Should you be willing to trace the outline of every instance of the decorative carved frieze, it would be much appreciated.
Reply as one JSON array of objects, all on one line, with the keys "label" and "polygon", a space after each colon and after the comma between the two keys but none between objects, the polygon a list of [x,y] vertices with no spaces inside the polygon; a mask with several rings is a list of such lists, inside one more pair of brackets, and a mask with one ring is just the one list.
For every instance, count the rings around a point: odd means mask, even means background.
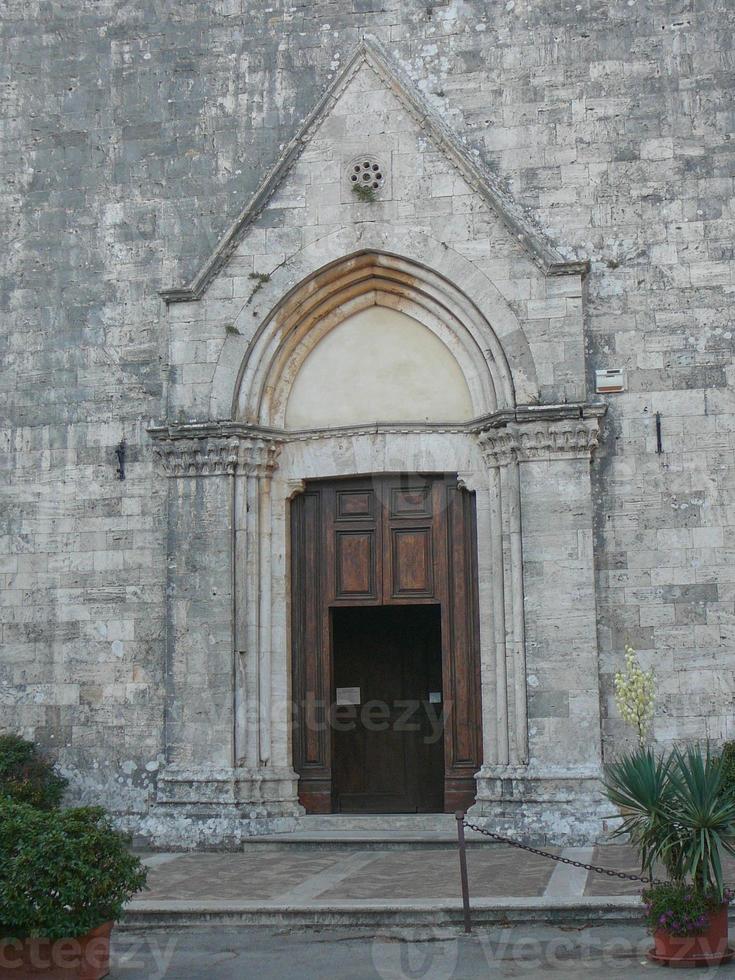
[{"label": "decorative carved frieze", "polygon": [[576,421],[548,422],[515,426],[518,445],[517,451],[519,460],[526,460],[546,458],[551,456],[578,457],[589,457],[598,444],[599,438],[599,419],[581,419]]},{"label": "decorative carved frieze", "polygon": [[491,466],[502,466],[516,460],[520,462],[541,459],[564,458],[589,458],[599,442],[599,418],[595,417],[555,420],[532,419],[509,423],[504,427],[484,429],[477,434],[485,462]]},{"label": "decorative carved frieze", "polygon": [[246,476],[267,476],[275,468],[280,442],[269,433],[261,433],[248,427],[239,427],[230,423],[193,423],[188,425],[151,427],[147,430],[156,443],[154,451],[161,463],[164,471],[169,477],[190,477],[231,475],[237,472]]},{"label": "decorative carved frieze", "polygon": [[155,452],[162,465],[164,471],[168,476],[175,477],[220,475],[234,473],[238,460],[238,443],[236,439],[222,439],[202,438],[200,439],[181,439],[161,442],[155,448]]}]

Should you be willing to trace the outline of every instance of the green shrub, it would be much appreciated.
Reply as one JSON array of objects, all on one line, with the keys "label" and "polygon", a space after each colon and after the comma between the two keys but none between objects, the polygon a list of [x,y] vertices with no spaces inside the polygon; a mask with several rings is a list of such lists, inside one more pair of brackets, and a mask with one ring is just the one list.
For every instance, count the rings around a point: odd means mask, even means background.
[{"label": "green shrub", "polygon": [[33,743],[15,735],[0,735],[0,794],[17,801],[26,803],[43,810],[54,809],[60,805],[68,781],[58,774],[54,766],[40,756],[36,747]]},{"label": "green shrub", "polygon": [[723,900],[729,904],[733,895],[727,888],[721,897],[715,888],[699,893],[688,884],[671,882],[657,885],[643,891],[642,896],[646,913],[646,921],[650,933],[660,930],[674,936],[684,937],[700,935],[708,928],[712,915],[716,914],[722,906]]},{"label": "green shrub", "polygon": [[722,769],[722,794],[735,798],[735,742],[731,741],[725,743],[720,756],[719,763]]},{"label": "green shrub", "polygon": [[19,939],[30,937],[57,939],[81,936],[102,923],[118,919],[125,902],[145,885],[146,871],[139,859],[128,851],[126,837],[115,829],[103,809],[94,807],[44,811],[0,797],[0,937]]}]

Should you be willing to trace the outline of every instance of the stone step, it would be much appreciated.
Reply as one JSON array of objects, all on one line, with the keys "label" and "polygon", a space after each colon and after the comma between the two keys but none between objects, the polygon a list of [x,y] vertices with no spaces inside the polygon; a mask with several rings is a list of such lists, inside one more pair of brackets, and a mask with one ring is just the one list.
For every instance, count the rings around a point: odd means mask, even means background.
[{"label": "stone step", "polygon": [[[373,849],[447,847],[457,847],[456,821],[453,814],[325,814],[300,817],[295,830],[249,838],[243,846],[246,850],[267,848],[322,849],[348,848]],[[466,831],[467,846],[481,846],[493,844],[488,838],[471,831]]]},{"label": "stone step", "polygon": [[456,833],[456,820],[454,814],[444,813],[359,814],[310,814],[298,818],[298,830],[302,832],[343,831],[370,831],[410,832],[423,831]]},{"label": "stone step", "polygon": [[[421,900],[412,899],[383,901],[313,901],[302,905],[281,903],[274,901],[168,901],[136,900],[127,904],[119,926],[120,930],[150,928],[179,928],[204,924],[211,925],[267,926],[277,928],[329,927],[359,929],[379,935],[386,929],[427,928],[435,938],[439,929],[459,930],[463,921],[462,901],[455,899]],[[473,929],[496,925],[540,923],[577,927],[628,922],[640,923],[642,906],[640,896],[584,897],[575,898],[471,898],[471,913]]]}]

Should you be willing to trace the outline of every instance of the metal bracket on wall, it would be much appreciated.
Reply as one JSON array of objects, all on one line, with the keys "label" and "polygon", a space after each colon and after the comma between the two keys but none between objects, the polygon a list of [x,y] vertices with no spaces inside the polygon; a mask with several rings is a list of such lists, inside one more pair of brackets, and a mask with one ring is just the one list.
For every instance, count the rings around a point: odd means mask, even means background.
[{"label": "metal bracket on wall", "polygon": [[115,451],[118,463],[117,474],[119,480],[125,480],[125,466],[126,442],[124,438],[123,438],[116,448]]}]

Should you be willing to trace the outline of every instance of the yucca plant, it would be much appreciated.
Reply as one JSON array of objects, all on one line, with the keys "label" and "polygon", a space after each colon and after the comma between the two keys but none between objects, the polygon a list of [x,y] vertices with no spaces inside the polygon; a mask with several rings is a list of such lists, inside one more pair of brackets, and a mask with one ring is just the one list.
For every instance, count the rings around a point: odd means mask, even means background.
[{"label": "yucca plant", "polygon": [[670,777],[674,792],[674,813],[675,825],[662,842],[662,853],[671,854],[679,880],[689,877],[699,892],[713,887],[718,895],[725,894],[721,860],[724,853],[735,855],[735,800],[722,793],[723,771],[716,758],[707,750],[704,756],[698,747],[692,746],[683,751],[676,749],[673,754],[674,764]]},{"label": "yucca plant", "polygon": [[606,797],[621,810],[622,823],[613,836],[627,835],[640,853],[642,870],[652,877],[655,863],[662,864],[671,880],[679,885],[689,880],[695,892],[712,893],[722,901],[726,893],[722,870],[723,853],[735,854],[735,799],[722,792],[723,771],[716,758],[694,745],[684,750],[677,749],[665,756],[657,756],[652,749],[639,749],[608,765],[605,774]]},{"label": "yucca plant", "polygon": [[[640,748],[605,766],[605,787],[607,798],[621,810],[622,823],[611,836],[616,837],[627,836],[640,853],[642,871],[652,877],[655,862],[663,859],[661,843],[669,828],[674,792],[671,780],[672,758],[656,756],[651,748]],[[673,878],[676,872],[666,864],[667,870]]]}]

